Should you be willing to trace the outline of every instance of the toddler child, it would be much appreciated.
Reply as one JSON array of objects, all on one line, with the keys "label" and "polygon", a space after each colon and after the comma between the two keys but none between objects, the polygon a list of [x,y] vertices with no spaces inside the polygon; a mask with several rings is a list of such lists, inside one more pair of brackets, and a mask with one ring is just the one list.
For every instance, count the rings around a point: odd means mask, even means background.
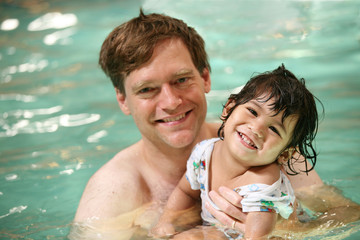
[{"label": "toddler child", "polygon": [[[312,166],[308,166],[306,159],[304,162],[306,171],[312,170],[316,162],[317,155],[312,144],[318,129],[318,117],[314,95],[306,88],[304,79],[298,79],[282,65],[273,71],[260,74],[251,78],[238,94],[231,94],[225,106],[221,116],[222,124],[218,131],[219,138],[205,140],[196,145],[187,163],[187,170],[170,197],[163,213],[158,223],[151,231],[154,236],[172,235],[176,232],[172,224],[175,220],[172,213],[193,207],[201,195],[202,205],[201,217],[205,223],[218,226],[230,238],[241,239],[242,237],[258,239],[269,235],[274,228],[278,214],[286,220],[293,211],[295,199],[294,192],[288,179],[282,171],[282,165],[286,165],[291,174],[300,173],[292,167],[292,163],[299,160],[297,156],[301,155],[312,162]],[[248,212],[246,217],[245,226],[234,220],[232,226],[222,226],[205,208],[206,201],[214,206],[208,195],[209,191],[217,189],[221,186],[226,186],[233,189],[244,198],[241,203],[244,212]],[[242,234],[234,229],[241,230]]]}]

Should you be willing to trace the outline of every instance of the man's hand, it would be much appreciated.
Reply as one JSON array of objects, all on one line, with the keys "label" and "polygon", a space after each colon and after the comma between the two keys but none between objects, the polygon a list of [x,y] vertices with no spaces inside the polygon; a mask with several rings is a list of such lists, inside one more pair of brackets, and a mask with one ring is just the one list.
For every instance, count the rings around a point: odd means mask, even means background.
[{"label": "man's hand", "polygon": [[247,214],[242,212],[242,207],[241,203],[242,197],[232,190],[226,187],[219,187],[218,192],[214,191],[209,191],[209,195],[211,199],[219,209],[215,209],[210,203],[206,203],[205,206],[210,213],[221,223],[226,226],[239,230],[243,232],[245,231],[245,223]]}]

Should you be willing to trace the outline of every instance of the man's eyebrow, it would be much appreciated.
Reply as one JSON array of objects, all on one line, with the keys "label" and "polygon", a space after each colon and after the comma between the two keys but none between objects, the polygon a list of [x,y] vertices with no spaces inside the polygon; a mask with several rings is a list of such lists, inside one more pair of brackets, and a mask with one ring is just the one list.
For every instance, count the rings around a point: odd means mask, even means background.
[{"label": "man's eyebrow", "polygon": [[149,86],[149,82],[147,81],[141,81],[137,82],[132,86],[131,90],[134,92],[138,91],[140,89],[145,88],[143,87]]},{"label": "man's eyebrow", "polygon": [[178,71],[173,74],[173,77],[176,78],[182,76],[191,74],[190,75],[194,74],[193,73],[193,70],[191,69],[182,69]]}]

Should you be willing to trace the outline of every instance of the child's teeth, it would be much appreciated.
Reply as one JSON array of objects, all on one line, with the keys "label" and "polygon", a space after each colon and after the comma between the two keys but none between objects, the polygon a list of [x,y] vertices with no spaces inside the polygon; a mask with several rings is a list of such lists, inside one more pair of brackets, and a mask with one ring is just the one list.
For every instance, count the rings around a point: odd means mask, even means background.
[{"label": "child's teeth", "polygon": [[251,145],[251,146],[256,148],[256,146],[252,143],[250,139],[247,138],[247,137],[240,133],[241,138],[248,144]]}]

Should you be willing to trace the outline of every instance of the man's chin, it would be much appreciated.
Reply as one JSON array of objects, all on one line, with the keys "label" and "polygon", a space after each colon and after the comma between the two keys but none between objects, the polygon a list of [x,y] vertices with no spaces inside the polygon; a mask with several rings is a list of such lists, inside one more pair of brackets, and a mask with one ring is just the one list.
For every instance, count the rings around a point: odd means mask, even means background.
[{"label": "man's chin", "polygon": [[193,147],[193,144],[195,139],[194,134],[177,134],[177,135],[170,138],[167,138],[167,143],[174,148],[180,148]]}]

